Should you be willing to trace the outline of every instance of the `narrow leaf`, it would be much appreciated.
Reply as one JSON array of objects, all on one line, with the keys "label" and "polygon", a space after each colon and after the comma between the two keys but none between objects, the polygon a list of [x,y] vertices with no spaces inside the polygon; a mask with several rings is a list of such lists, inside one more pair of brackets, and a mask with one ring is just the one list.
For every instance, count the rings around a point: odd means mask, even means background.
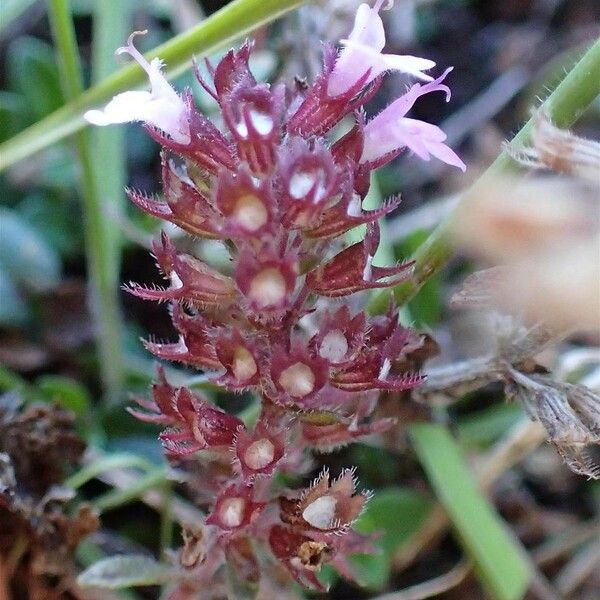
[{"label": "narrow leaf", "polygon": [[416,452],[439,499],[445,508],[466,551],[473,560],[476,572],[491,597],[497,600],[521,600],[527,591],[531,575],[529,566],[523,557],[520,545],[514,541],[496,512],[477,487],[459,447],[445,427],[434,424],[419,424],[411,427],[411,435]]}]

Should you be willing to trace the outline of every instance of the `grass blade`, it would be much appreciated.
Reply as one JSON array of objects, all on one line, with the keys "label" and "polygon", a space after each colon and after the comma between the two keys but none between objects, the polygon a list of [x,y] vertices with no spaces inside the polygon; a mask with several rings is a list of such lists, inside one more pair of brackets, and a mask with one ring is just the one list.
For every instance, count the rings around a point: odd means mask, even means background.
[{"label": "grass blade", "polygon": [[521,600],[528,589],[532,574],[530,567],[523,557],[520,545],[514,542],[500,518],[478,488],[471,474],[460,449],[445,427],[434,424],[418,424],[411,427],[411,437],[418,457],[439,499],[443,505],[465,549],[472,559],[476,573],[491,596],[496,600]]}]

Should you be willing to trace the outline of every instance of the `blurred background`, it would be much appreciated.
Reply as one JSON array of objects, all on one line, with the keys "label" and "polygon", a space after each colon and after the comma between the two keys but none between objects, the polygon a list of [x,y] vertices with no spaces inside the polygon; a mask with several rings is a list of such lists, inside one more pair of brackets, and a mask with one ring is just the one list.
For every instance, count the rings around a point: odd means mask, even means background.
[{"label": "blurred background", "polygon": [[[146,284],[160,281],[148,250],[160,224],[126,203],[125,186],[156,194],[160,189],[158,146],[136,125],[92,132],[91,160],[101,215],[87,214],[82,168],[73,138],[67,138],[9,166],[0,176],[0,391],[10,393],[0,404],[0,438],[13,430],[18,413],[35,401],[74,412],[76,433],[88,449],[85,464],[121,456],[123,471],[103,467],[77,484],[78,498],[93,502],[101,513],[101,526],[81,544],[74,560],[83,567],[104,555],[132,551],[157,555],[161,548],[179,546],[179,532],[167,505],[138,498],[167,484],[156,429],[139,423],[123,411],[130,393],[145,394],[154,374],[153,360],[143,349],[139,338],[174,339],[167,308],[130,297],[119,286],[131,280]],[[497,156],[503,144],[530,115],[530,109],[600,34],[600,3],[593,0],[397,0],[393,9],[383,13],[390,52],[428,57],[438,63],[437,73],[451,65],[452,102],[445,103],[441,93],[422,98],[410,115],[442,126],[452,146],[469,166],[466,176],[435,160],[427,164],[405,154],[378,172],[372,203],[401,192],[402,206],[388,218],[383,236],[396,259],[407,257],[456,205],[457,197]],[[555,587],[530,597],[596,600],[600,597],[599,528],[600,486],[569,471],[553,448],[539,440],[516,466],[500,474],[490,492],[499,511]],[[360,562],[365,589],[354,588],[331,574],[331,599],[361,599],[411,586],[452,569],[461,553],[444,526],[414,554],[405,545],[431,517],[434,500],[400,427],[378,445],[355,444],[325,460],[334,473],[345,464],[357,465],[361,484],[377,492],[361,527],[366,531],[383,529],[382,554]],[[6,141],[66,104],[45,1],[4,0],[0,7],[0,142]],[[137,43],[145,51],[194,26],[227,3],[215,0],[72,0],[71,7],[86,88],[122,66],[113,54],[133,30],[149,30]],[[302,7],[255,34],[257,48],[251,65],[259,80],[314,76],[320,68],[321,40],[336,42],[350,31],[358,0],[324,0]],[[489,341],[470,312],[450,309],[449,298],[478,263],[467,256],[457,256],[443,273],[432,278],[404,310],[403,320],[430,332],[441,348],[439,364],[481,354]],[[493,384],[442,407],[406,401],[398,415],[403,423],[434,415],[449,423],[470,456],[480,459],[525,416],[519,404],[505,403],[502,388]],[[586,377],[598,384],[598,333],[581,333],[546,353],[544,365],[562,365],[578,381]],[[457,583],[431,597],[459,600],[485,597],[475,577],[461,572]],[[600,103],[598,99],[578,121],[573,131],[586,138],[600,138]],[[214,117],[216,107],[187,69],[174,79],[176,89],[191,86],[200,107]],[[387,78],[370,115],[404,90],[409,81],[397,76]],[[87,250],[99,223],[106,228],[105,246],[95,267]],[[172,383],[203,386],[203,378],[184,368],[169,366]],[[241,411],[253,409],[250,397],[223,398],[212,391],[216,403]],[[157,588],[141,588],[126,598],[158,598]],[[143,457],[143,475],[132,477],[130,458]],[[200,255],[219,261],[210,243],[195,246]],[[104,274],[91,290],[90,267]],[[44,414],[50,431],[56,415]],[[414,596],[388,596],[403,600]]]}]

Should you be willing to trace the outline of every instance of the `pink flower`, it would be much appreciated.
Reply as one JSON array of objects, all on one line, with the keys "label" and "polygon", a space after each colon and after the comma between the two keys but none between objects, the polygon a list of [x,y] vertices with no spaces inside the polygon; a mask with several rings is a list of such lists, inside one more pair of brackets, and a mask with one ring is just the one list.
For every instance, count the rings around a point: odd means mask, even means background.
[{"label": "pink flower", "polygon": [[412,56],[407,56],[382,53],[385,43],[385,34],[381,18],[378,14],[385,0],[378,0],[373,8],[366,4],[361,4],[357,10],[353,29],[348,39],[340,40],[344,47],[329,78],[327,92],[331,96],[338,96],[347,91],[369,72],[363,85],[367,85],[385,71],[394,70],[410,74],[427,82],[433,78],[421,72],[435,67],[435,62],[430,60]]},{"label": "pink flower", "polygon": [[422,121],[405,117],[418,98],[424,94],[436,91],[444,91],[448,102],[450,98],[450,89],[441,83],[453,68],[449,68],[439,78],[424,85],[417,83],[410,88],[408,92],[393,102],[365,125],[364,133],[364,141],[363,152],[359,162],[364,163],[374,162],[402,147],[407,147],[423,160],[429,161],[431,154],[446,163],[458,167],[465,172],[466,166],[462,161],[444,142],[447,136],[440,128],[432,124]]},{"label": "pink flower", "polygon": [[84,118],[92,124],[100,126],[137,121],[142,121],[165,132],[175,141],[182,144],[187,144],[191,141],[188,113],[188,107],[167,81],[161,71],[162,63],[159,58],[155,58],[149,63],[133,45],[133,38],[143,32],[135,32],[129,37],[127,46],[117,49],[116,54],[128,54],[147,72],[151,86],[151,91],[127,91],[117,95],[107,104],[103,110],[91,110],[84,113]]}]

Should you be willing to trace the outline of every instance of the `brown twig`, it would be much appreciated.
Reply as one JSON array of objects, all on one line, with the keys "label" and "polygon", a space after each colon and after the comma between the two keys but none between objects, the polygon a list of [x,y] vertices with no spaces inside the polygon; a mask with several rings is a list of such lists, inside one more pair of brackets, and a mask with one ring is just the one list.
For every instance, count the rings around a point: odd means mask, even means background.
[{"label": "brown twig", "polygon": [[554,583],[557,589],[565,596],[570,594],[574,591],[592,574],[594,570],[600,568],[600,540],[594,540],[581,549],[563,568],[555,578]]},{"label": "brown twig", "polygon": [[551,563],[565,554],[584,543],[596,537],[600,537],[600,519],[596,519],[582,523],[579,523],[573,527],[564,532],[559,536],[541,544],[531,552],[532,559],[538,566],[542,566]]},{"label": "brown twig", "polygon": [[11,600],[10,592],[9,591],[8,582],[4,562],[0,557],[0,600]]}]

